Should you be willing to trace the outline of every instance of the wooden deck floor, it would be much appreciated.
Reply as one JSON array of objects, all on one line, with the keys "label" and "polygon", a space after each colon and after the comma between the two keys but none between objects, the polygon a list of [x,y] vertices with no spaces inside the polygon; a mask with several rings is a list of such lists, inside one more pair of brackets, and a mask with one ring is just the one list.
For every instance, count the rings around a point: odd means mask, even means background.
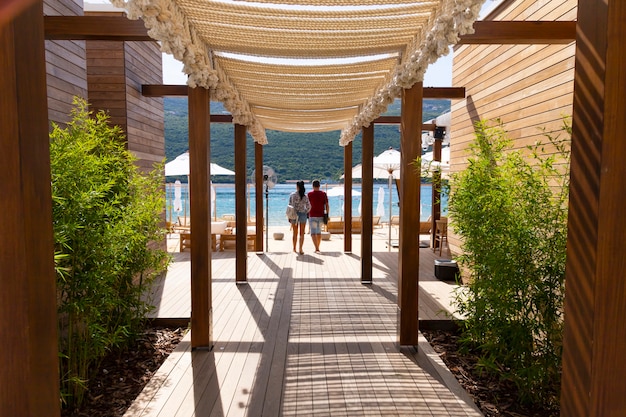
[{"label": "wooden deck floor", "polygon": [[[334,236],[330,242],[322,242],[322,254],[295,255],[287,242],[271,241],[268,254],[248,254],[249,283],[237,286],[234,282],[234,252],[216,253],[213,262],[213,282],[214,346],[211,351],[191,350],[189,333],[149,383],[128,411],[126,416],[363,416],[481,416],[422,336],[418,350],[396,346],[397,250],[390,252],[374,244],[374,279],[371,285],[360,285],[360,262],[358,253],[344,254],[342,239]],[[159,317],[189,317],[189,253],[174,253],[175,261],[165,279],[156,285],[153,295]],[[424,271],[431,275],[422,277],[420,299],[420,317],[445,318],[440,311],[448,309],[451,286],[432,277],[434,255],[430,249],[422,249],[420,255]],[[353,247],[358,251],[361,242],[355,240]]]}]

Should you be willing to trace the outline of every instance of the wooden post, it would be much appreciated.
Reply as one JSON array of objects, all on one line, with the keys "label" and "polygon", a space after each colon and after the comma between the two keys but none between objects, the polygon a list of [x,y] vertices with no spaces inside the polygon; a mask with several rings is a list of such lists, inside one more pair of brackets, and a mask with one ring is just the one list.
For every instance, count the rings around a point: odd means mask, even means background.
[{"label": "wooden post", "polygon": [[246,188],[247,167],[246,166],[246,127],[239,124],[235,124],[235,198],[236,232],[235,244],[236,252],[236,284],[243,284],[247,283],[247,211]]},{"label": "wooden post", "polygon": [[417,346],[418,338],[418,315],[419,225],[420,175],[415,170],[412,164],[421,153],[422,99],[422,83],[418,82],[411,89],[403,90],[402,99],[401,131],[400,206],[399,243],[399,266],[398,301],[400,309],[398,328],[400,345],[408,345]]},{"label": "wooden post", "polygon": [[[264,230],[264,201],[263,176],[263,145],[255,142],[254,148],[255,148],[255,207],[256,228],[255,249],[258,253],[268,249],[264,248],[263,242]],[[267,229],[265,233],[270,233]]]},{"label": "wooden post", "polygon": [[188,103],[189,111],[189,145],[190,167],[189,186],[191,214],[191,233],[192,237],[191,256],[191,342],[192,348],[212,348],[212,336],[211,246],[210,167],[210,91],[201,87],[189,89]]},{"label": "wooden post", "polygon": [[1,368],[0,377],[0,416],[60,416],[56,294],[53,258],[54,248],[52,220],[50,163],[42,1],[32,1],[9,12],[12,18],[0,19],[0,176],[3,180],[3,192],[0,201],[0,213],[10,214],[10,220],[4,222],[0,231],[0,334],[4,336],[0,357]]},{"label": "wooden post", "polygon": [[372,284],[372,234],[373,178],[374,140],[374,124],[370,124],[370,126],[362,129],[362,184],[361,209],[361,284]]},{"label": "wooden post", "polygon": [[[441,183],[441,170],[432,171],[432,198],[431,205],[432,203],[431,218],[431,245],[434,250],[435,246],[436,221],[440,219],[441,213],[440,195]],[[433,146],[433,162],[441,162],[442,148],[442,139],[435,138]]]},{"label": "wooden post", "polygon": [[349,244],[344,243],[344,247],[349,245],[351,253],[352,243],[352,188],[352,184],[348,187],[344,180],[344,212],[343,216],[344,232],[344,239],[349,240]]},{"label": "wooden post", "polygon": [[626,101],[623,96],[626,83],[626,26],[626,3],[622,0],[579,0],[574,88],[570,196],[567,251],[565,316],[561,410],[561,415],[595,417],[624,415],[626,408],[626,362],[623,357],[626,346],[626,328],[623,323],[626,312],[626,292],[624,246],[626,224],[623,209],[626,205],[626,142],[623,135],[626,130]]},{"label": "wooden post", "polygon": [[[352,183],[352,153],[353,142],[351,141],[344,148],[344,210],[351,213],[352,209],[352,203],[351,192],[353,184]],[[352,249],[351,228],[350,230],[350,235],[344,235],[344,252],[351,253]],[[346,217],[344,212],[344,214],[344,220]],[[345,226],[344,231],[345,233]]]}]

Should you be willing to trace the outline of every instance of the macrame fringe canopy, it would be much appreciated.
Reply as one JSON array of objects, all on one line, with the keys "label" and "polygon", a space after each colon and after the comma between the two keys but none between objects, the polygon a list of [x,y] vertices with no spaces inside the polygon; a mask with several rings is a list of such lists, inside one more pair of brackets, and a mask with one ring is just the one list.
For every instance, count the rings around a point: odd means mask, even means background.
[{"label": "macrame fringe canopy", "polygon": [[257,0],[253,2],[244,0],[112,0],[113,5],[126,9],[130,19],[142,18],[152,37],[160,42],[162,51],[171,54],[183,63],[189,86],[208,88],[233,116],[233,122],[245,126],[258,143],[267,144],[266,129],[299,132],[316,132],[341,130],[340,145],[346,145],[365,127],[387,110],[388,105],[400,96],[401,91],[422,80],[427,67],[441,56],[446,55],[462,34],[470,33],[484,0]]}]

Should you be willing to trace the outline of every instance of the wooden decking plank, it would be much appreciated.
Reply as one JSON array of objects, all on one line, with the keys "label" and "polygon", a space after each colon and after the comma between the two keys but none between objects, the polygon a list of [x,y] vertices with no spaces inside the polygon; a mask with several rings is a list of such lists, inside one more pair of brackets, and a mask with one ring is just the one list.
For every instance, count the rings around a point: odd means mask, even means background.
[{"label": "wooden decking plank", "polygon": [[[251,378],[247,381],[243,378],[244,370],[256,370],[260,359],[260,355],[252,350],[252,346],[256,346],[255,341],[255,334],[257,334],[258,327],[255,318],[259,316],[265,305],[267,300],[262,297],[262,293],[255,291],[255,286],[253,282],[248,286],[244,287],[238,286],[238,289],[243,292],[246,305],[250,311],[250,316],[241,332],[241,342],[236,347],[238,353],[233,357],[233,361],[227,371],[229,377],[224,379],[220,384],[220,397],[222,400],[222,409],[225,415],[237,415],[237,408],[238,404],[247,404],[248,395],[241,396],[238,402],[235,400],[242,391],[252,392],[253,388],[254,372],[250,372]],[[245,407],[240,407],[238,411],[245,412]],[[233,329],[234,334],[238,333],[237,329]]]},{"label": "wooden decking plank", "polygon": [[[185,378],[184,376],[188,369],[192,361],[191,343],[190,334],[187,334],[174,353],[181,353],[173,358],[174,367],[165,380],[155,395],[156,399],[151,401],[144,409],[142,416],[156,416],[163,415],[162,410],[174,407],[178,408],[178,403],[176,391],[180,384],[184,384]],[[182,351],[176,352],[181,345],[184,347]],[[125,414],[132,417],[136,414]],[[141,394],[146,392],[145,387]]]},{"label": "wooden decking plank", "polygon": [[209,396],[203,395],[208,391],[219,395],[221,389],[218,377],[220,369],[220,364],[228,361],[228,355],[220,353],[220,349],[223,345],[222,341],[231,339],[233,334],[230,320],[239,321],[241,314],[233,313],[230,309],[234,306],[242,311],[245,306],[235,301],[227,302],[232,296],[232,289],[237,286],[233,283],[222,283],[213,287],[221,290],[216,292],[220,301],[218,307],[214,307],[214,349],[210,352],[202,350],[192,351],[192,361],[187,368],[184,379],[177,385],[172,394],[178,399],[168,407],[164,407],[160,415],[169,417],[174,416],[187,416],[196,411],[200,415],[207,415],[218,402]]},{"label": "wooden decking plank", "polygon": [[211,369],[215,360],[214,352],[202,349],[196,349],[191,352],[191,363],[187,368],[180,384],[172,390],[172,400],[168,406],[163,408],[158,417],[170,416],[171,417],[185,415],[187,416],[192,415],[188,408],[189,398],[192,398],[191,404],[194,404],[195,393],[198,389],[203,390],[210,386],[217,390],[217,384],[210,382],[214,372],[198,372],[199,369]]},{"label": "wooden decking plank", "polygon": [[160,390],[167,381],[175,381],[177,377],[176,373],[178,362],[191,352],[190,334],[187,333],[172,353],[168,357],[161,367],[157,371],[150,380],[139,395],[128,409],[124,415],[128,417],[144,416],[150,410],[159,408],[159,403],[164,403],[167,399],[165,392]]},{"label": "wooden decking plank", "polygon": [[[234,283],[234,252],[216,252],[212,263],[214,339],[218,345],[213,352],[187,352],[188,359],[164,366],[167,382],[154,386],[163,392],[142,393],[132,410],[148,410],[145,415],[189,416],[300,415],[437,415],[446,416],[479,415],[446,389],[436,378],[416,365],[416,357],[398,350],[396,345],[397,283],[397,252],[373,252],[373,285],[360,285],[360,242],[354,241],[355,254],[344,254],[332,246],[342,246],[343,242],[339,238],[334,242],[322,242],[322,254],[297,255],[290,251],[290,241],[282,242],[283,248],[267,254],[248,253],[248,284],[242,287]],[[420,254],[420,293],[431,291],[430,301],[419,300],[429,316],[438,305],[449,303],[448,284],[435,280],[433,260],[437,258],[432,252]],[[163,300],[161,306],[173,311],[183,302],[180,290],[168,300]],[[188,285],[183,266],[176,271],[173,264],[172,275],[181,287]],[[173,283],[160,282],[162,298],[169,298],[163,288],[174,289]],[[280,246],[281,242],[272,242],[271,248]],[[188,254],[182,254],[178,259],[182,262]]]},{"label": "wooden decking plank", "polygon": [[264,367],[260,372],[266,385],[265,395],[261,402],[262,416],[270,417],[279,415],[281,411],[281,403],[283,396],[283,382],[286,374],[285,365],[287,361],[287,350],[292,307],[294,286],[293,269],[293,261],[289,261],[285,254],[285,266],[282,271],[280,283],[272,313],[272,322],[268,331],[271,335],[276,335],[274,339],[265,344],[262,355],[265,360],[261,363]]},{"label": "wooden decking plank", "polygon": [[[209,404],[214,404],[213,408],[210,412],[210,415],[227,415],[231,400],[235,395],[234,391],[237,381],[233,381],[233,377],[240,375],[245,358],[249,350],[250,342],[245,342],[237,337],[229,337],[229,341],[225,345],[223,349],[216,344],[216,351],[220,351],[220,359],[216,366],[216,374],[218,378],[219,391],[211,390],[205,390],[202,395],[208,397],[204,400]],[[236,316],[236,325],[229,324],[225,326],[232,332],[233,335],[243,333],[249,324],[253,320],[251,315],[243,319],[243,311],[237,309],[232,311],[232,316]],[[233,301],[232,303],[247,306],[240,301]],[[237,289],[241,291],[242,287],[238,285]],[[205,412],[199,415],[207,415]]]},{"label": "wooden decking plank", "polygon": [[250,339],[252,342],[239,379],[235,391],[229,410],[229,415],[239,416],[250,415],[259,415],[261,410],[250,410],[249,407],[251,393],[261,388],[257,385],[259,381],[255,378],[261,359],[261,353],[264,342],[264,333],[270,318],[264,312],[270,301],[270,296],[275,287],[271,282],[259,282],[259,300],[264,300],[263,304],[259,302],[255,311],[258,317],[256,326],[249,326],[246,332],[243,336],[244,340]]},{"label": "wooden decking plank", "polygon": [[[213,412],[224,415],[224,403],[218,399],[229,395],[228,387],[223,384],[231,364],[238,362],[234,359],[238,355],[239,347],[244,344],[239,341],[239,335],[247,326],[252,317],[243,318],[246,304],[240,300],[233,299],[241,288],[234,283],[223,282],[216,286],[221,288],[219,301],[214,309],[216,313],[214,324],[216,332],[214,350],[207,356],[207,360],[213,361],[213,365],[209,372],[201,372],[198,376],[194,375],[192,380],[193,390],[189,390],[182,400],[176,416],[187,416],[193,413],[200,415],[208,415]],[[195,384],[199,386],[196,390]]]}]

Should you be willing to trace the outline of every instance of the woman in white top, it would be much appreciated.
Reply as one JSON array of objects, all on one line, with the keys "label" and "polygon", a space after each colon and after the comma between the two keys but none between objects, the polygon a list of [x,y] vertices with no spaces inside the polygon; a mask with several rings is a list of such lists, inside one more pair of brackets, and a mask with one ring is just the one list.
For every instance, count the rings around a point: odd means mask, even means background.
[{"label": "woman in white top", "polygon": [[[297,213],[297,217],[290,221],[293,234],[292,243],[293,241],[293,251],[300,254],[304,254],[303,250],[304,236],[308,214],[311,208],[309,200],[305,192],[304,182],[299,180],[296,184],[297,190],[290,194],[289,199],[289,204],[295,208]],[[300,236],[299,247],[299,251],[296,251],[296,246],[298,239],[298,235]]]}]

